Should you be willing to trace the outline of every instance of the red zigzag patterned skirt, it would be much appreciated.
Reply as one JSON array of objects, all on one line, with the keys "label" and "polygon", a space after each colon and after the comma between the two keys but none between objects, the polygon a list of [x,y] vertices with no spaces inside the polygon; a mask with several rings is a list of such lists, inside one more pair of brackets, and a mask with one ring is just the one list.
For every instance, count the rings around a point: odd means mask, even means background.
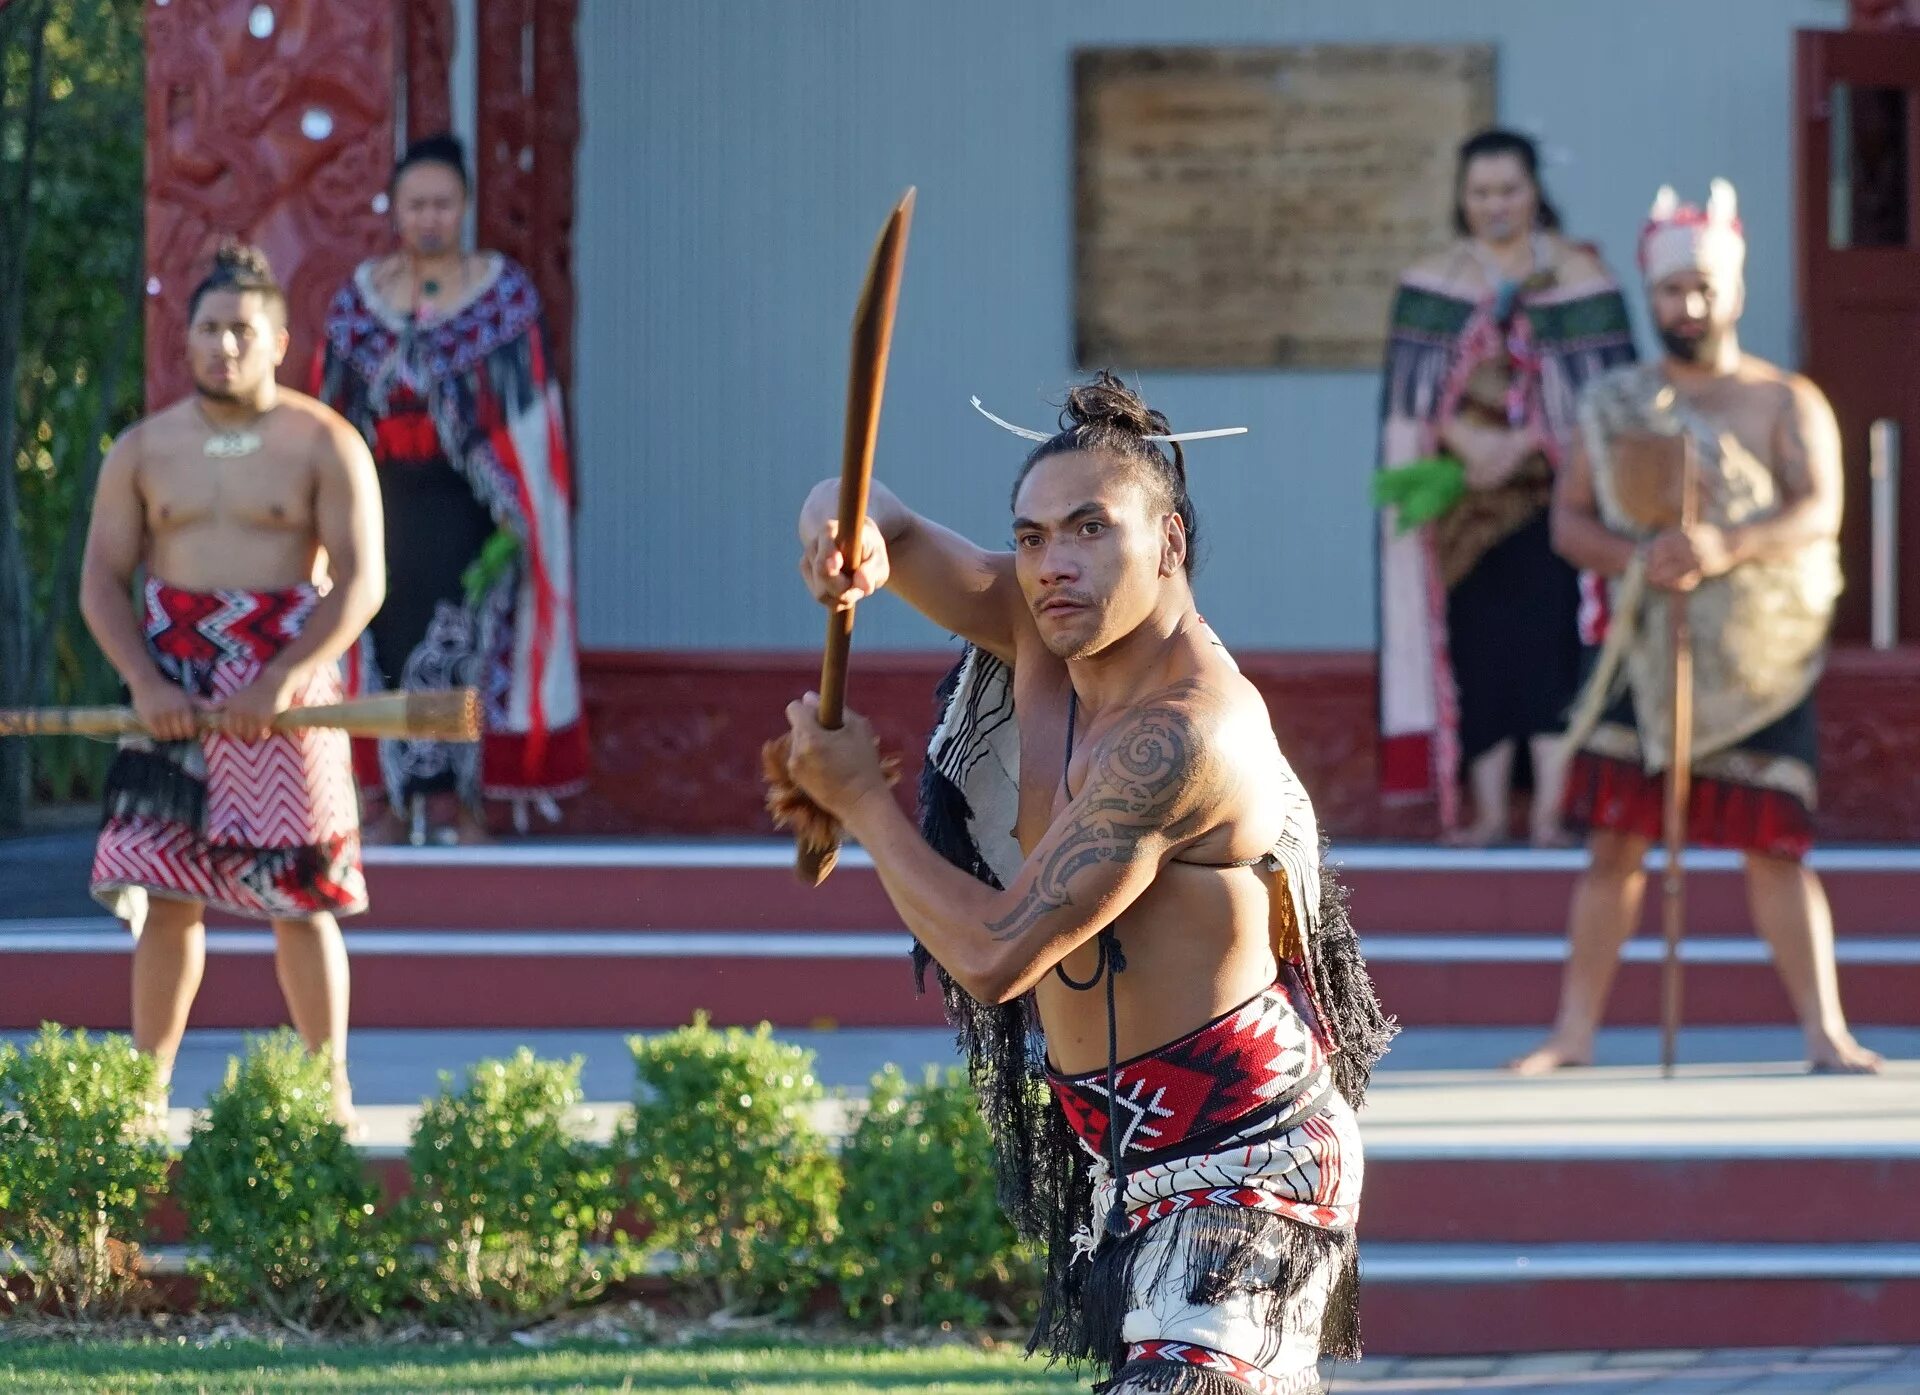
[{"label": "red zigzag patterned skirt", "polygon": [[[352,914],[366,909],[366,892],[348,738],[342,731],[308,730],[247,742],[215,732],[184,742],[125,741],[107,779],[106,812],[92,872],[92,895],[140,933],[149,896],[197,902],[252,919],[297,919],[322,913]],[[149,653],[163,673],[203,701],[217,701],[247,686],[304,627],[320,595],[311,585],[280,591],[188,591],[151,579],[146,584],[144,625]],[[296,706],[338,702],[342,689],[336,668],[316,672],[294,696]]]}]

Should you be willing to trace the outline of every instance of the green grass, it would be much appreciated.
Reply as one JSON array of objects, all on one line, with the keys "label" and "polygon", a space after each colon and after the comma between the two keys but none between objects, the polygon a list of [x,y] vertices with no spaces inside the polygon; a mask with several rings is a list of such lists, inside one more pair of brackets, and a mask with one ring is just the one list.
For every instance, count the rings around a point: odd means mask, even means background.
[{"label": "green grass", "polygon": [[1086,1389],[1086,1381],[1009,1351],[987,1352],[956,1346],[901,1351],[845,1346],[693,1346],[669,1349],[579,1344],[535,1350],[509,1346],[482,1349],[371,1344],[285,1347],[249,1341],[201,1347],[157,1341],[76,1343],[43,1341],[0,1343],[0,1395],[122,1395],[164,1391],[171,1395],[292,1395],[324,1391],[387,1395],[417,1392],[475,1392],[489,1395],[556,1392],[736,1391],[764,1395],[866,1395],[897,1391],[936,1395],[1036,1395]]}]

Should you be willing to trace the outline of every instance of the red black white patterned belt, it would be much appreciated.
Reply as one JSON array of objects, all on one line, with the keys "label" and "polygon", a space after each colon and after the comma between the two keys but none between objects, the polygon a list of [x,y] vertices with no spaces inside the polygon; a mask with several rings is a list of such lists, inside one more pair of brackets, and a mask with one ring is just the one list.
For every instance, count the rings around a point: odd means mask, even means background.
[{"label": "red black white patterned belt", "polygon": [[1172,1364],[1193,1367],[1242,1382],[1257,1395],[1304,1395],[1322,1389],[1317,1370],[1312,1368],[1288,1377],[1277,1377],[1256,1366],[1225,1353],[1192,1343],[1173,1341],[1148,1341],[1129,1344],[1126,1366],[1138,1363]]}]

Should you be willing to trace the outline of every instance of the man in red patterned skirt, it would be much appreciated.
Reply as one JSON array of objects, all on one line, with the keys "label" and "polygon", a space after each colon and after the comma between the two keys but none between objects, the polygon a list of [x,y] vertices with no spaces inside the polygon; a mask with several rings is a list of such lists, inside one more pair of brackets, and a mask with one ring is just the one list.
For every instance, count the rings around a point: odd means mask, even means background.
[{"label": "man in red patterned skirt", "polygon": [[337,1113],[352,1117],[345,1067],[349,971],[336,915],[365,908],[358,815],[347,736],[336,731],[271,732],[272,717],[289,708],[339,700],[339,657],[364,629],[385,591],[380,502],[367,447],[347,422],[322,404],[276,385],[274,373],[288,347],[285,300],[261,252],[229,245],[191,297],[187,349],[196,393],[137,424],[116,442],[101,469],[83,570],[82,609],[90,629],[122,677],[150,734],[125,741],[107,780],[106,813],[92,874],[92,892],[134,931],[132,1022],[136,1046],[154,1056],[168,1080],[205,961],[204,908],[270,921],[275,931],[277,974],[296,1026],[310,1049],[332,1059]]}]

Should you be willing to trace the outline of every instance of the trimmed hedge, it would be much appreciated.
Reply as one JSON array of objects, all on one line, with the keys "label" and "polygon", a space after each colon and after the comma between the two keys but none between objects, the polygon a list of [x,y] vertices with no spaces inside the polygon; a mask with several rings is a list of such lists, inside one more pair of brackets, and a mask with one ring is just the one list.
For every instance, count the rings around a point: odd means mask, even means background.
[{"label": "trimmed hedge", "polygon": [[413,1265],[413,1288],[433,1318],[468,1327],[504,1329],[536,1322],[601,1292],[612,1272],[588,1247],[610,1239],[614,1203],[612,1159],[607,1150],[583,1137],[579,1056],[567,1062],[543,1061],[523,1047],[510,1059],[483,1061],[471,1069],[463,1088],[455,1089],[452,1076],[442,1072],[443,1092],[425,1104],[409,1152],[413,1188],[397,1215],[409,1236],[425,1243],[425,1255]]},{"label": "trimmed hedge", "polygon": [[29,1265],[36,1302],[69,1318],[93,1316],[123,1308],[141,1288],[136,1237],[150,1204],[165,1182],[169,1153],[155,1123],[161,1095],[155,1065],[123,1036],[90,1037],[85,1031],[67,1032],[49,1023],[24,1052],[11,1045],[0,1046],[0,1251],[11,1251]]},{"label": "trimmed hedge", "polygon": [[629,1169],[628,1197],[637,1216],[651,1227],[645,1251],[671,1253],[698,1306],[735,1311],[798,1313],[819,1286],[836,1226],[840,1174],[812,1116],[825,1095],[812,1073],[812,1053],[773,1038],[771,1028],[714,1030],[700,1014],[690,1026],[661,1036],[630,1038],[636,1070],[634,1112],[620,1139]]},{"label": "trimmed hedge", "polygon": [[[477,1065],[425,1103],[410,1146],[411,1190],[389,1209],[333,1115],[329,1066],[285,1032],[249,1040],[197,1124],[180,1166],[179,1195],[197,1251],[189,1263],[209,1303],[262,1313],[299,1329],[349,1325],[420,1310],[432,1321],[497,1333],[544,1319],[640,1269],[666,1270],[693,1311],[799,1316],[833,1287],[855,1321],[891,1326],[976,1325],[1027,1306],[1037,1271],[997,1207],[989,1137],[962,1074],[947,1070],[911,1084],[892,1066],[873,1079],[868,1103],[836,1157],[818,1118],[829,1099],[812,1072],[812,1053],[773,1038],[771,1028],[714,1030],[702,1016],[680,1031],[633,1040],[635,1107],[605,1146],[587,1138],[578,1061],[542,1061],[528,1051]],[[169,1163],[151,1111],[158,1098],[153,1066],[122,1037],[93,1038],[49,1027],[25,1050],[0,1048],[0,1248],[26,1260],[41,1304],[74,1317],[112,1310],[138,1288],[136,1239]],[[622,1206],[646,1229],[643,1240],[613,1230]]]},{"label": "trimmed hedge", "polygon": [[890,1065],[871,1081],[868,1107],[839,1156],[845,1184],[835,1271],[849,1317],[892,1326],[979,1325],[1036,1292],[1039,1272],[998,1205],[990,1135],[963,1071],[928,1071],[920,1083],[910,1084],[896,1067]]},{"label": "trimmed hedge", "polygon": [[214,1093],[182,1159],[178,1190],[191,1239],[205,1250],[191,1265],[205,1298],[220,1306],[256,1309],[290,1325],[308,1329],[376,1317],[396,1298],[399,1245],[377,1211],[381,1193],[334,1115],[329,1058],[310,1054],[294,1033],[248,1039],[246,1055],[231,1059],[223,1085]]}]

